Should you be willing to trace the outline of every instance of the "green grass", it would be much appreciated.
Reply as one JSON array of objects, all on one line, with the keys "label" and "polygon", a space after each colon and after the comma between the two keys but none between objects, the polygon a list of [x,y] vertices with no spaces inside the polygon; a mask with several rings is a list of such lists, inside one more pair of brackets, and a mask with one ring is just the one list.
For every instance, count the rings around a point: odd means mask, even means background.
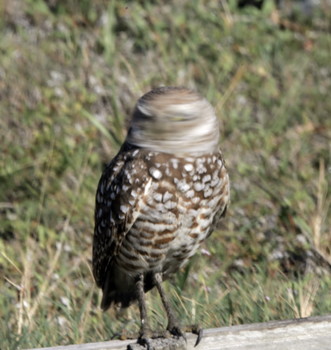
[{"label": "green grass", "polygon": [[[139,315],[136,305],[125,312],[112,310],[104,314],[99,309],[100,291],[95,287],[91,271],[94,194],[103,167],[116,153],[125,135],[126,125],[136,99],[152,87],[160,85],[185,85],[199,90],[214,105],[221,122],[221,143],[232,181],[232,198],[227,217],[188,266],[164,285],[183,324],[199,323],[205,328],[331,313],[331,230],[330,189],[331,181],[331,68],[330,7],[324,2],[309,19],[294,12],[279,13],[270,2],[260,11],[250,8],[238,11],[233,2],[179,0],[175,1],[83,1],[3,0],[0,4],[0,275],[0,329],[1,349],[30,348],[107,340],[124,328],[135,333],[139,328]],[[148,296],[149,313],[155,329],[165,325],[165,316],[157,293],[153,290]]]}]

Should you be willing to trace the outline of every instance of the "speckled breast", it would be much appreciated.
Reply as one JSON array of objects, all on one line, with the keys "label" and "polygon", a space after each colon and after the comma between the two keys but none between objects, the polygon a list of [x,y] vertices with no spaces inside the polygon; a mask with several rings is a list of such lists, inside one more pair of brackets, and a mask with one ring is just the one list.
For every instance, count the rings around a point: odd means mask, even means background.
[{"label": "speckled breast", "polygon": [[[139,174],[144,177],[144,186],[136,204],[136,209],[139,213],[123,241],[116,259],[118,266],[124,269],[129,273],[134,273],[150,271],[163,271],[165,276],[176,271],[194,254],[199,246],[212,231],[216,223],[222,214],[229,199],[229,181],[228,176],[221,153],[209,154],[197,157],[175,157],[168,154],[135,150],[134,158],[139,160]],[[131,177],[135,175],[131,173]]]}]

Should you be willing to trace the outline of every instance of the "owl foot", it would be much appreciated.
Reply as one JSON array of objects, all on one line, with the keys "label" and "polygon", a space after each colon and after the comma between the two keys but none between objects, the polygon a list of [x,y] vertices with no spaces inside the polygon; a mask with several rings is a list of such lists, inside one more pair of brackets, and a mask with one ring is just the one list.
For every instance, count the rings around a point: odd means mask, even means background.
[{"label": "owl foot", "polygon": [[129,344],[127,350],[150,350],[161,349],[168,350],[172,349],[181,350],[186,350],[187,348],[186,340],[181,336],[176,336],[171,335],[169,331],[158,333],[153,333],[153,337],[151,339],[148,334],[148,336],[142,335],[138,340],[136,344]]},{"label": "owl foot", "polygon": [[154,347],[157,342],[157,339],[164,339],[168,338],[167,332],[163,331],[158,332],[156,331],[145,330],[144,333],[141,333],[137,341],[138,344],[142,346],[148,350],[154,350]]},{"label": "owl foot", "polygon": [[152,338],[148,336],[144,335],[142,335],[138,338],[137,343],[142,346],[148,350],[154,350],[154,346],[152,344]]},{"label": "owl foot", "polygon": [[186,340],[185,332],[184,334],[181,329],[176,325],[168,325],[167,329],[169,333],[175,337],[179,338],[180,337],[184,338],[185,342]]}]

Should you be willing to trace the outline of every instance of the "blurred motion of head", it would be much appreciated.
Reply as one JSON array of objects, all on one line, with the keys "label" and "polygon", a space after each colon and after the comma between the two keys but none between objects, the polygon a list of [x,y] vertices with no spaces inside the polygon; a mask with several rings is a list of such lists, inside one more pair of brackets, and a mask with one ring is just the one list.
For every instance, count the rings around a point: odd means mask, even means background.
[{"label": "blurred motion of head", "polygon": [[127,142],[138,147],[150,149],[154,151],[177,154],[178,155],[211,153],[217,151],[219,138],[219,125],[213,108],[208,101],[196,92],[186,88],[180,87],[161,87],[152,90],[141,97],[138,101],[136,105],[127,138]]}]

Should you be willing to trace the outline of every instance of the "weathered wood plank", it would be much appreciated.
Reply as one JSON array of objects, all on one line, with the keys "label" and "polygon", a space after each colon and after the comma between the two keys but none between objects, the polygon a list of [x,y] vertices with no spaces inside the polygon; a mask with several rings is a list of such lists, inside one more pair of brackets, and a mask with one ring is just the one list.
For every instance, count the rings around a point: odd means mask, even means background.
[{"label": "weathered wood plank", "polygon": [[[187,350],[231,350],[311,350],[331,350],[331,315],[326,316],[315,317],[300,319],[251,324],[228,327],[209,329],[204,330],[204,335],[200,344],[195,349],[194,347],[196,336],[187,333]],[[42,348],[44,350],[126,350],[129,344],[135,344],[133,340],[123,341],[116,340],[104,342]],[[184,349],[183,344],[168,344],[164,342],[157,347],[157,350]]]}]

